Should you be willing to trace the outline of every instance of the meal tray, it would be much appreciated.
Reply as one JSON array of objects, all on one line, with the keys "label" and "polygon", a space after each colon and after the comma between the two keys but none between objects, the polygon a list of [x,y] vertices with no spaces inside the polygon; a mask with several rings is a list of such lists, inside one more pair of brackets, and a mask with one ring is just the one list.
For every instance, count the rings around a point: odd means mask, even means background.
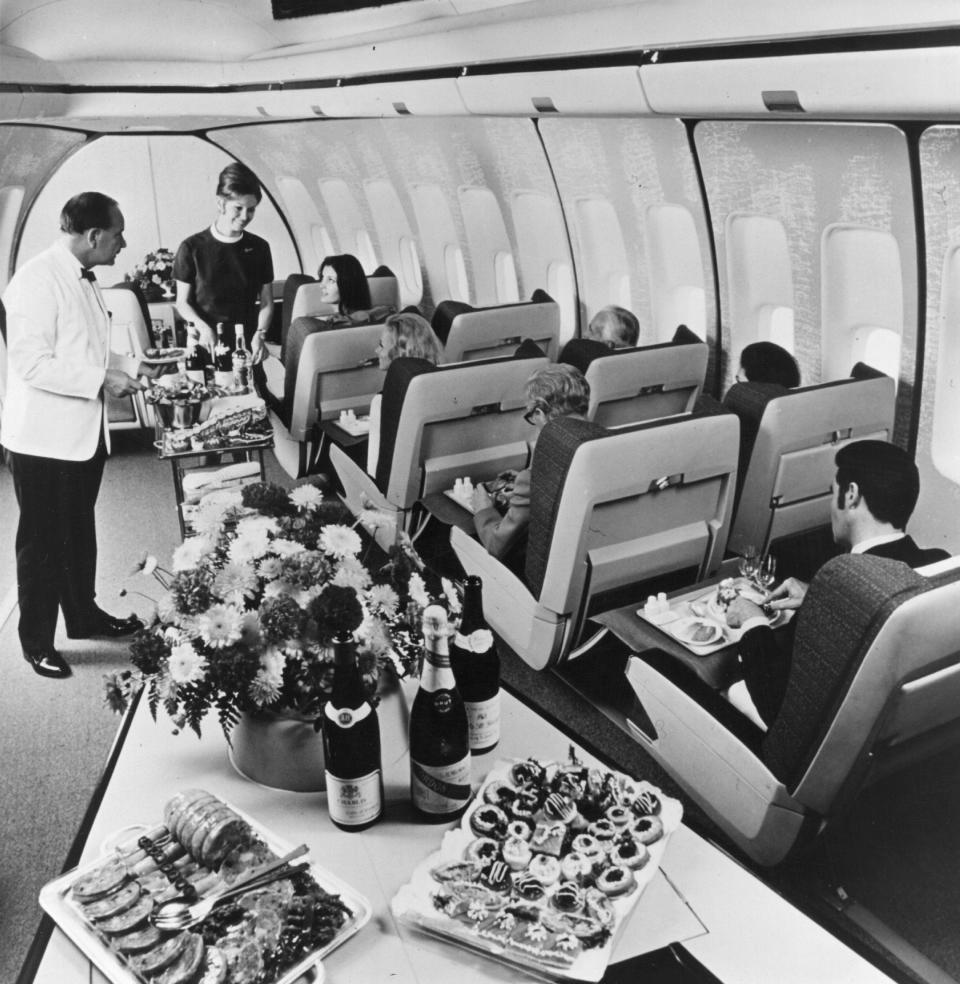
[{"label": "meal tray", "polygon": [[[602,946],[583,950],[569,967],[557,967],[479,936],[468,926],[444,915],[433,906],[432,895],[441,887],[430,872],[443,862],[461,859],[468,844],[476,838],[470,826],[471,814],[483,804],[482,791],[494,779],[507,779],[515,760],[501,760],[495,764],[482,783],[458,827],[445,833],[439,849],[418,865],[407,884],[403,886],[391,902],[392,912],[399,921],[422,932],[472,951],[546,981],[600,981],[605,974],[619,934],[645,888],[655,876],[671,835],[681,824],[683,805],[647,782],[637,782],[638,786],[655,792],[661,802],[660,818],[663,824],[663,836],[649,847],[650,859],[635,875],[637,886],[628,896],[611,899],[615,913],[615,922],[610,936]],[[628,778],[612,770],[604,770],[618,777]]]},{"label": "meal tray", "polygon": [[[76,880],[102,865],[104,858],[112,852],[110,848],[94,861],[73,869],[43,886],[39,896],[39,903],[57,925],[112,984],[143,984],[142,979],[126,964],[121,956],[110,948],[92,928],[69,895]],[[333,939],[323,947],[308,954],[270,984],[293,984],[305,975],[310,984],[322,984],[325,978],[322,959],[357,933],[371,919],[372,909],[368,900],[328,870],[312,862],[308,855],[309,871],[321,888],[340,897],[353,914]],[[243,811],[225,801],[226,806],[247,822],[256,834],[280,857],[293,849],[290,843],[278,837]],[[126,826],[122,831],[123,837],[114,841],[114,847],[134,843],[149,826],[145,824],[138,831]]]}]

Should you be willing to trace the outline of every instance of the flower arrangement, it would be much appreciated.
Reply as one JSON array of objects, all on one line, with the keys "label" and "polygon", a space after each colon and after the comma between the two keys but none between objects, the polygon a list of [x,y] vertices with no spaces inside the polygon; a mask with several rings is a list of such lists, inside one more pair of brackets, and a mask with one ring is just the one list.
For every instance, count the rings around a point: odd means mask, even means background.
[{"label": "flower arrangement", "polygon": [[148,301],[155,301],[164,296],[172,295],[174,291],[173,269],[174,255],[169,249],[161,247],[147,254],[141,264],[135,268],[131,274],[125,275],[125,281],[136,283]]},{"label": "flower arrangement", "polygon": [[[209,494],[200,502],[192,518],[193,532],[174,552],[170,570],[160,567],[155,558],[145,555],[137,570],[159,582],[164,591],[152,622],[135,634],[130,647],[132,667],[106,677],[106,702],[114,711],[124,711],[134,693],[143,685],[154,719],[161,704],[179,729],[189,727],[198,734],[206,713],[214,711],[227,738],[242,713],[283,709],[315,721],[317,727],[332,685],[334,639],[353,637],[361,671],[372,696],[384,668],[402,678],[415,670],[420,653],[419,618],[429,600],[420,560],[403,534],[378,570],[370,571],[361,559],[363,542],[351,513],[337,500],[326,500],[317,486],[302,485],[289,492],[272,483],[258,483]],[[365,518],[367,527],[380,520],[372,513]],[[444,589],[456,600],[456,592],[448,581]]]}]

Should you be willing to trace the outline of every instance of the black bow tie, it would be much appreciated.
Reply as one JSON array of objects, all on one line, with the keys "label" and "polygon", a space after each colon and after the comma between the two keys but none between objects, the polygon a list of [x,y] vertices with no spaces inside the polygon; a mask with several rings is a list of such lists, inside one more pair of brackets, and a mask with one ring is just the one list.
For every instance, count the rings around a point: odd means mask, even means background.
[{"label": "black bow tie", "polygon": [[82,268],[81,272],[80,277],[89,281],[94,282],[96,281],[96,277],[92,269],[88,268]]}]

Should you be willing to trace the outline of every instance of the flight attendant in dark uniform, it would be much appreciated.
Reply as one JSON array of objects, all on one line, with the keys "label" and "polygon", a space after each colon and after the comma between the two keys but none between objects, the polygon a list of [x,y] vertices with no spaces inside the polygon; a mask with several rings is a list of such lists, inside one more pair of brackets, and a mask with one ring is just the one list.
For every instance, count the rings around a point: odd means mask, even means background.
[{"label": "flight attendant in dark uniform", "polygon": [[200,334],[200,344],[213,354],[217,322],[225,322],[227,344],[233,349],[235,324],[243,324],[245,338],[255,363],[262,359],[264,339],[273,313],[272,283],[274,275],[270,246],[265,240],[247,231],[262,197],[261,185],[253,172],[243,164],[233,162],[220,173],[217,190],[217,217],[210,227],[189,237],[180,244],[175,257],[173,273],[176,284],[176,307],[180,317],[195,324]]}]

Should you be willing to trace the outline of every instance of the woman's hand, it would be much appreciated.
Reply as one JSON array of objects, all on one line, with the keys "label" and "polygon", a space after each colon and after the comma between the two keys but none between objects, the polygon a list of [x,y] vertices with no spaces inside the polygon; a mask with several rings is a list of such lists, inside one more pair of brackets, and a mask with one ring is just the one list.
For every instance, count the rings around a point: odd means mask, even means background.
[{"label": "woman's hand", "polygon": [[474,487],[471,504],[475,513],[492,507],[494,502],[483,484],[478,484]]},{"label": "woman's hand", "polygon": [[259,364],[265,358],[267,353],[263,335],[260,331],[256,331],[252,338],[250,347],[251,351],[251,360],[253,365]]}]

